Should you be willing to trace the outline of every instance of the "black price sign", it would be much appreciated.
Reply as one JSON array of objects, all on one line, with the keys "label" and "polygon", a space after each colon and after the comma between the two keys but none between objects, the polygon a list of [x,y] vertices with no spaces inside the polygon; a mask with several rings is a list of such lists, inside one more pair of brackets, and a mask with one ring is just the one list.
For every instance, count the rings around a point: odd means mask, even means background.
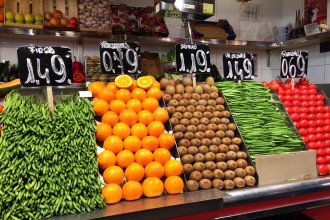
[{"label": "black price sign", "polygon": [[137,74],[141,73],[141,52],[140,45],[136,43],[132,42],[120,42],[122,43],[102,41],[104,42],[100,42],[100,47],[101,67],[101,71],[106,74]]},{"label": "black price sign", "polygon": [[227,80],[252,80],[255,78],[254,69],[253,54],[249,53],[224,53],[223,58],[224,78]]},{"label": "black price sign", "polygon": [[302,77],[307,74],[308,58],[308,51],[282,51],[281,54],[281,64],[280,77],[283,78],[291,78]]},{"label": "black price sign", "polygon": [[20,74],[20,80],[23,86],[29,87],[42,86],[52,86],[65,85],[72,84],[73,75],[72,70],[72,65],[71,52],[70,48],[64,47],[49,47],[51,46],[39,47],[28,46],[24,47],[19,47],[17,51],[18,61],[18,70]]},{"label": "black price sign", "polygon": [[204,44],[177,44],[176,47],[176,58],[177,72],[180,73],[209,73],[211,72],[210,53],[209,46],[208,46]]}]

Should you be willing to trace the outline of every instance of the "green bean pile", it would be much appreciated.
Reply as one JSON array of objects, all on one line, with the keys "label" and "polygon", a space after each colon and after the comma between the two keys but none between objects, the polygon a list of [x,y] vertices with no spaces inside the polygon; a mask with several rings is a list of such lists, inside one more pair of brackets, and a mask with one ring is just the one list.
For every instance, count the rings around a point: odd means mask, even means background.
[{"label": "green bean pile", "polygon": [[278,106],[280,102],[271,99],[271,93],[265,86],[258,82],[254,81],[244,81],[239,84],[239,83],[232,81],[225,81],[216,83],[217,88],[221,90],[226,99],[235,120],[239,128],[252,159],[255,160],[255,155],[270,154],[277,154],[287,152],[300,151],[304,149],[304,145],[299,136],[292,128],[288,127],[288,123],[286,113],[279,111]]},{"label": "green bean pile", "polygon": [[34,219],[49,218],[56,215],[74,214],[82,212],[89,212],[97,208],[101,208],[105,206],[101,192],[101,182],[99,178],[97,159],[97,148],[95,136],[94,116],[90,101],[73,94],[54,106],[54,117],[48,109],[48,104],[37,100],[33,97],[24,97],[14,91],[6,96],[5,108],[0,117],[0,121],[3,125],[2,134],[0,140],[0,219]]}]

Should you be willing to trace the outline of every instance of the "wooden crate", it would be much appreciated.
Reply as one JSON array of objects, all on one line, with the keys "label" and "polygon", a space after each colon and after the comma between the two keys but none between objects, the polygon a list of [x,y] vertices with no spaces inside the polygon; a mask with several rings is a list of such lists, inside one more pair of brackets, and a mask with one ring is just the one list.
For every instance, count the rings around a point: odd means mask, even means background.
[{"label": "wooden crate", "polygon": [[[3,17],[5,16],[5,14],[4,7],[1,7],[0,9],[0,13],[2,13]],[[3,24],[5,23],[1,22],[0,23],[0,27],[3,27]],[[3,18],[3,19],[4,19],[4,18]]]},{"label": "wooden crate", "polygon": [[[43,4],[42,0],[5,0],[5,7],[4,5],[5,12],[9,11],[13,12],[14,15],[18,13],[25,15],[26,14],[41,14],[42,16],[43,10]],[[23,23],[9,23],[5,22],[4,25],[6,27],[18,27],[25,28],[42,29],[42,25],[31,24]]]},{"label": "wooden crate", "polygon": [[[44,9],[44,13],[47,12],[53,13],[55,10],[59,10],[63,13],[63,17],[70,19],[71,17],[75,17],[78,18],[78,2],[74,0],[43,0]],[[52,26],[48,25],[46,20],[44,16],[44,28],[49,29],[57,29],[66,30],[66,29],[70,30],[74,29],[78,30],[79,25],[76,27],[71,27],[60,25],[56,26]]]}]

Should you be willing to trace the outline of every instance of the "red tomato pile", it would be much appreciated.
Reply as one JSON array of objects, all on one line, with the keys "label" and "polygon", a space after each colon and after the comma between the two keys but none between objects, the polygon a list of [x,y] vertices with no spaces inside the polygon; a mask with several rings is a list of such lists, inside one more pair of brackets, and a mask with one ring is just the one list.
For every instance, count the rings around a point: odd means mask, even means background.
[{"label": "red tomato pile", "polygon": [[[318,166],[319,175],[327,175],[330,171],[330,106],[324,106],[324,96],[317,93],[316,84],[308,84],[308,80],[305,79],[298,82],[294,81],[294,87],[292,88],[291,79],[283,83],[277,80],[273,80],[268,84],[268,88],[276,91],[280,99],[285,107],[302,138],[309,149],[316,150],[317,156],[316,162]],[[262,83],[267,86],[266,82]]]}]

